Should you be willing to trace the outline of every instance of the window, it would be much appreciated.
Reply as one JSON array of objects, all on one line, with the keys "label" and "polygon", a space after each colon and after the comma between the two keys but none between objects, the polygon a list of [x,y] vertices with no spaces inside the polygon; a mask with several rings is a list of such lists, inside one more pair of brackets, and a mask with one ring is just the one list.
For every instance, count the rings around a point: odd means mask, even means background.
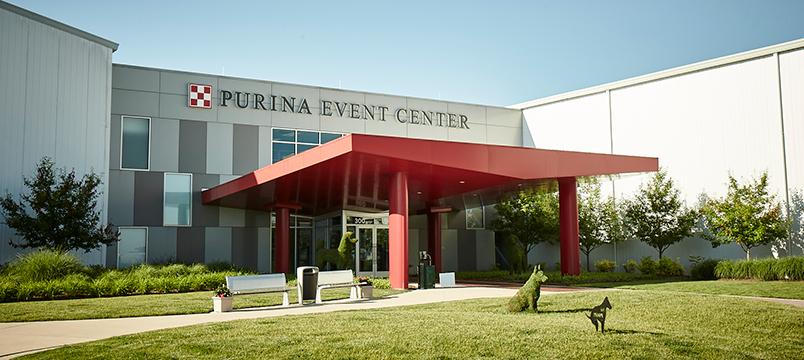
[{"label": "window", "polygon": [[345,134],[332,133],[313,131],[282,129],[274,128],[272,131],[272,163],[275,163],[290,156],[300,153],[343,136]]},{"label": "window", "polygon": [[121,121],[121,168],[125,169],[144,170],[149,170],[149,164],[150,126],[150,118],[122,116]]},{"label": "window", "polygon": [[165,173],[164,178],[164,195],[163,222],[165,226],[191,226],[192,185],[192,174],[183,174]]},{"label": "window", "polygon": [[483,203],[481,198],[475,194],[471,196],[465,196],[464,199],[465,211],[466,229],[485,229],[485,216]]},{"label": "window", "polygon": [[126,228],[122,227],[118,229],[120,233],[120,240],[117,244],[118,253],[117,258],[117,268],[125,268],[147,262],[146,261],[147,228]]}]

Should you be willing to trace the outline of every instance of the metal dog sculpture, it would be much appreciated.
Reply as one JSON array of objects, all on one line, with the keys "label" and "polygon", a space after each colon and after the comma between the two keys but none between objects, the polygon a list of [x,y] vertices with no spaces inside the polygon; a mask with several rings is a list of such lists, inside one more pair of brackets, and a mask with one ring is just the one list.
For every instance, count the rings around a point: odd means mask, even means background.
[{"label": "metal dog sculpture", "polygon": [[609,297],[605,297],[601,305],[596,306],[591,309],[590,315],[586,315],[595,326],[597,332],[598,328],[598,324],[600,324],[600,330],[603,334],[605,330],[606,310],[612,308],[608,298]]}]

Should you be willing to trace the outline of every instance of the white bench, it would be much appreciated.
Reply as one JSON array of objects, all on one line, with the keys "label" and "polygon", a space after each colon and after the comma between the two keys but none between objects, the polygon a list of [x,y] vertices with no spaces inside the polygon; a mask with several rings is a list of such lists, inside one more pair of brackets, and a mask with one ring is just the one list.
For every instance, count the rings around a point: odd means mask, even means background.
[{"label": "white bench", "polygon": [[350,287],[350,299],[360,299],[360,294],[359,287],[368,284],[364,283],[353,283],[354,275],[352,270],[338,270],[336,271],[322,271],[318,273],[318,285],[316,291],[316,298],[315,300],[316,304],[322,303],[321,292],[324,289],[337,288]]},{"label": "white bench", "polygon": [[288,292],[293,289],[286,286],[286,278],[284,273],[276,274],[247,275],[243,276],[226,276],[226,282],[227,286],[233,295],[264,293],[270,293],[283,292],[283,306],[289,306],[289,299]]}]

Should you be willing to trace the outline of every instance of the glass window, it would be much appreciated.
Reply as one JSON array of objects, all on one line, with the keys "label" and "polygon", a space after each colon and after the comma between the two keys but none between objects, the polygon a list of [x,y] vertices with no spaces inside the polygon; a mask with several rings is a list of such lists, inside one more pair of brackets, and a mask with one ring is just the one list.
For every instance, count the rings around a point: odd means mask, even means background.
[{"label": "glass window", "polygon": [[297,147],[297,153],[301,153],[312,148],[316,147],[318,145],[310,145],[302,144],[298,144]]},{"label": "glass window", "polygon": [[278,141],[296,142],[295,135],[295,131],[293,130],[277,129],[273,129],[273,140]]},{"label": "glass window", "polygon": [[147,170],[149,167],[149,148],[150,118],[131,117],[123,116],[121,119],[122,123],[121,156],[121,167],[127,169],[138,169]]},{"label": "glass window", "polygon": [[117,264],[118,268],[126,268],[135,265],[145,263],[146,259],[147,228],[119,228],[120,236],[120,240],[117,244],[118,254]]},{"label": "glass window", "polygon": [[321,133],[320,138],[321,136],[321,144],[323,144],[336,139],[342,136],[342,134],[326,133]]},{"label": "glass window", "polygon": [[295,144],[279,143],[273,143],[272,150],[272,162],[275,163],[279,161],[295,154]]},{"label": "glass window", "polygon": [[485,229],[485,214],[482,199],[476,195],[471,196],[465,196],[464,199],[465,211],[466,229]]},{"label": "glass window", "polygon": [[319,133],[317,132],[303,131],[298,131],[297,134],[297,142],[303,143],[314,144],[319,144]]},{"label": "glass window", "polygon": [[192,174],[174,174],[166,173],[164,179],[164,198],[163,221],[165,226],[190,226],[191,222]]}]

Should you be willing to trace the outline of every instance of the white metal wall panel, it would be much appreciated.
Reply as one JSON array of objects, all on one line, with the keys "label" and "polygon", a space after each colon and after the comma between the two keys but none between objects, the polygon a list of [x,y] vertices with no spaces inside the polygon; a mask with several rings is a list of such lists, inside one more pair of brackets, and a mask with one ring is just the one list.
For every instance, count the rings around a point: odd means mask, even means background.
[{"label": "white metal wall panel", "polygon": [[[725,194],[728,174],[741,178],[756,176],[767,169],[770,177],[771,189],[777,193],[784,193],[781,128],[774,58],[764,58],[612,91],[611,96],[614,154],[657,156],[662,167],[667,169],[689,204],[694,204],[702,192],[716,196]],[[645,176],[626,179],[617,183],[617,193],[631,194]]]},{"label": "white metal wall panel", "polygon": [[793,52],[779,55],[781,79],[782,99],[784,119],[785,141],[788,177],[788,184],[792,200],[790,205],[792,214],[795,218],[793,226],[795,233],[793,248],[794,254],[800,255],[804,254],[804,208],[804,185],[804,53],[804,49]]},{"label": "white metal wall panel", "polygon": [[580,151],[606,153],[610,152],[609,131],[608,98],[605,93],[601,93],[579,98],[545,105],[524,110],[523,114],[534,147],[547,149]]}]

